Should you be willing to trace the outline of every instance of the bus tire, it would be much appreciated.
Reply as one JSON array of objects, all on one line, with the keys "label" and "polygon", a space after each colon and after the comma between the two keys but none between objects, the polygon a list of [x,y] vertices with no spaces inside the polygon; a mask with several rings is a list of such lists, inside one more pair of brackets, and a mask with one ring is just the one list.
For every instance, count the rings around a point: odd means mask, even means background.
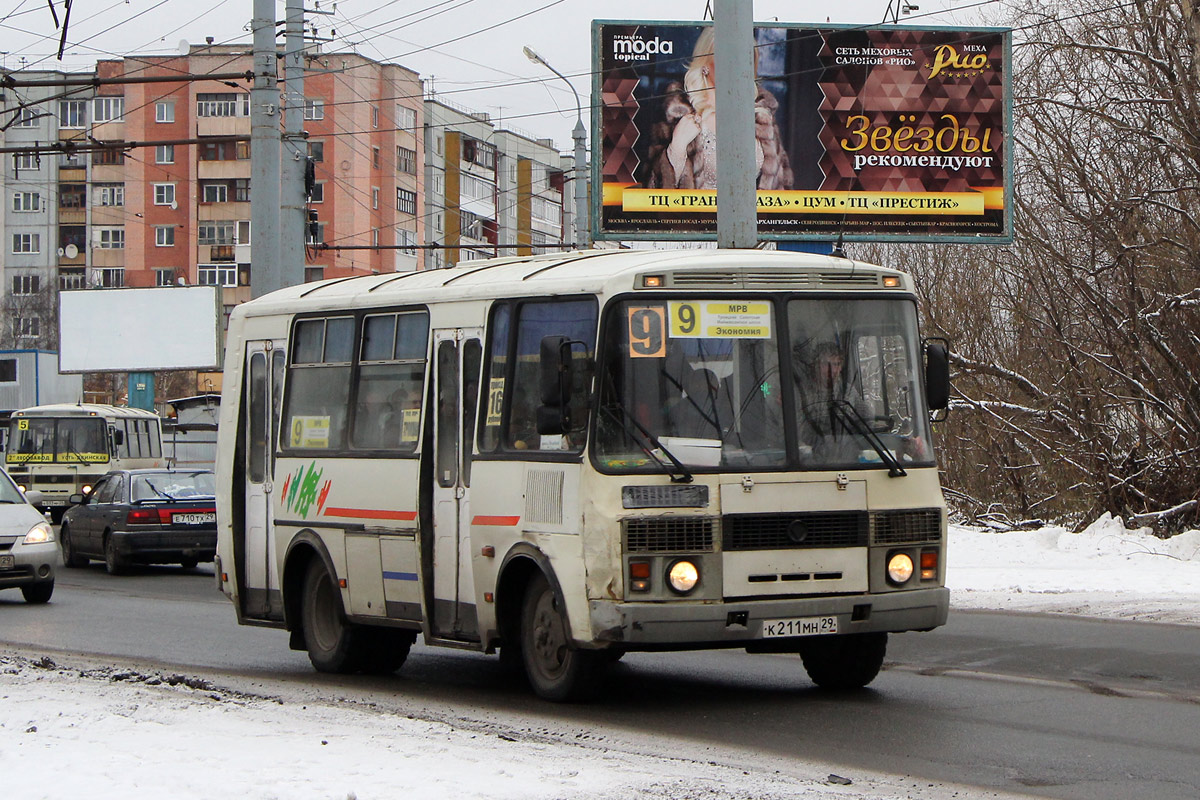
[{"label": "bus tire", "polygon": [[821,688],[828,690],[847,690],[860,689],[871,683],[881,670],[886,652],[887,632],[812,637],[802,644],[800,654],[805,668],[811,680]]},{"label": "bus tire", "polygon": [[60,530],[59,536],[61,553],[64,565],[69,568],[79,568],[86,567],[89,562],[88,558],[79,554],[71,541],[71,537],[68,525],[63,525]]},{"label": "bus tire", "polygon": [[599,690],[605,664],[601,652],[578,649],[571,641],[562,599],[541,572],[533,577],[527,588],[522,609],[521,628],[521,650],[529,683],[539,698],[558,702],[576,702],[590,700]]},{"label": "bus tire", "polygon": [[304,578],[302,601],[302,621],[306,648],[312,665],[319,671],[329,673],[351,673],[359,670],[359,631],[346,620],[337,588],[321,560],[314,558],[309,564]]},{"label": "bus tire", "polygon": [[397,672],[405,662],[416,637],[416,631],[386,628],[364,628],[357,631],[361,646],[360,667],[364,673],[378,675],[387,675]]}]

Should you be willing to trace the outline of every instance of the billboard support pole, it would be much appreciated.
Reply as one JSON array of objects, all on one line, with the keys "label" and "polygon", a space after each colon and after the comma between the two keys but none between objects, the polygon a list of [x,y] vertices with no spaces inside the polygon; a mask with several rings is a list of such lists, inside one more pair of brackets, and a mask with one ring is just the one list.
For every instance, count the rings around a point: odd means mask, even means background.
[{"label": "billboard support pole", "polygon": [[757,228],[754,104],[756,96],[754,46],[753,3],[748,0],[714,0],[715,45],[715,101],[717,129],[717,238],[719,248],[752,248],[758,243]]},{"label": "billboard support pole", "polygon": [[252,26],[254,83],[251,92],[251,228],[251,297],[259,297],[283,286],[279,257],[280,238],[279,231],[281,176],[280,98],[278,87],[275,4],[274,0],[254,0]]},{"label": "billboard support pole", "polygon": [[280,286],[293,286],[304,282],[306,213],[305,178],[307,163],[307,141],[303,130],[305,105],[304,77],[305,73],[304,32],[305,11],[302,0],[287,0],[286,7],[284,74],[285,81],[284,102],[284,141],[281,169],[281,209],[279,217],[279,256]]}]

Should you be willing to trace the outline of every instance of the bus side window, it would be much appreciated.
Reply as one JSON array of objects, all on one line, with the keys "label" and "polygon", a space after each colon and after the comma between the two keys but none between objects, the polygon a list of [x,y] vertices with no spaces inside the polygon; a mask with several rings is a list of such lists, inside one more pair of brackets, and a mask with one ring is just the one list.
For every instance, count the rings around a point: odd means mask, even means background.
[{"label": "bus side window", "polygon": [[511,307],[506,304],[497,304],[493,308],[489,325],[488,336],[489,345],[488,360],[482,393],[482,403],[479,439],[480,453],[494,452],[499,446],[501,425],[504,411],[506,378],[509,360]]}]

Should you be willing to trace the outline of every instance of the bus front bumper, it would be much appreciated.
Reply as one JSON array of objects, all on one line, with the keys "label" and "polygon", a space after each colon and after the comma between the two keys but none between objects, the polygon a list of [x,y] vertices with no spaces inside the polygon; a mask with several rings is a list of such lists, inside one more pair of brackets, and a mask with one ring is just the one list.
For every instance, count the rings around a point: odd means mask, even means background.
[{"label": "bus front bumper", "polygon": [[[764,621],[837,618],[837,633],[895,632],[929,630],[946,623],[949,606],[949,590],[943,587],[869,595],[847,595],[785,599],[732,600],[710,603],[689,603],[685,601],[645,603],[592,600],[590,604],[591,625],[598,641],[637,647],[706,646],[748,646],[763,641]],[[785,641],[795,641],[805,637],[795,636]]]}]

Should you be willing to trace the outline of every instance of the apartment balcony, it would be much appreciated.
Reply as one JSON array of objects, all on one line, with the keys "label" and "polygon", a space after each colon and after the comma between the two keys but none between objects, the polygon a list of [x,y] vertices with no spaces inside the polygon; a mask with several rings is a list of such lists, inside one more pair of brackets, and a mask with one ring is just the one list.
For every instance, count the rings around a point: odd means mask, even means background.
[{"label": "apartment balcony", "polygon": [[251,219],[251,206],[249,202],[238,202],[206,203],[200,202],[197,208],[197,220],[204,221],[247,219]]},{"label": "apartment balcony", "polygon": [[92,261],[91,266],[95,268],[120,267],[125,267],[125,251],[123,248],[117,249],[103,248],[92,246]]},{"label": "apartment balcony", "polygon": [[199,179],[249,179],[251,175],[251,162],[246,159],[234,160],[212,161],[201,160],[197,162],[197,175]]},{"label": "apartment balcony", "polygon": [[251,129],[250,116],[236,116],[232,117],[196,117],[197,136],[232,135],[240,135],[249,136]]},{"label": "apartment balcony", "polygon": [[59,224],[86,224],[87,218],[87,213],[85,208],[75,207],[70,207],[64,208],[60,207],[58,211],[58,220]]},{"label": "apartment balcony", "polygon": [[230,245],[197,245],[197,257],[198,263],[236,263],[236,245],[228,244]]},{"label": "apartment balcony", "polygon": [[[122,165],[98,164],[93,164],[91,180],[98,183],[115,183],[124,182],[126,175],[126,167]],[[60,170],[59,181],[64,181],[68,180]],[[82,176],[77,180],[83,180]]]}]

